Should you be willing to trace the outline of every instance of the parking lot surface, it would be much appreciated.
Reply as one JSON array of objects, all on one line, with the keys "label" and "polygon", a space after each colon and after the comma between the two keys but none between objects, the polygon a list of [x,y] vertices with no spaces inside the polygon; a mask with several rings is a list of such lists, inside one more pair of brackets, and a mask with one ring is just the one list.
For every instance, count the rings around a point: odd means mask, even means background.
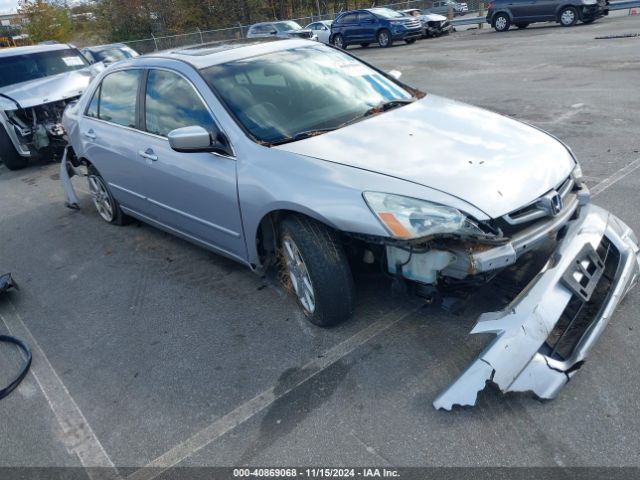
[{"label": "parking lot surface", "polygon": [[[477,295],[457,315],[394,295],[386,278],[365,270],[356,273],[358,296],[355,318],[336,328],[324,330],[307,323],[291,298],[282,293],[273,280],[260,278],[243,267],[145,225],[107,226],[94,211],[85,187],[77,178],[82,210],[65,209],[56,164],[38,164],[14,173],[0,165],[0,273],[11,270],[22,289],[0,304],[0,334],[10,332],[27,341],[35,351],[32,372],[14,393],[0,402],[0,466],[116,466],[115,474],[151,478],[153,470],[134,471],[141,466],[257,465],[532,466],[640,466],[640,352],[640,290],[634,290],[621,305],[582,369],[554,401],[542,403],[525,394],[502,395],[487,388],[474,408],[435,411],[430,402],[485,346],[490,337],[467,334],[486,305]],[[640,233],[639,46],[639,39],[595,40],[596,36],[640,32],[640,17],[616,17],[567,29],[545,24],[499,34],[488,29],[459,32],[447,37],[389,48],[349,48],[350,52],[386,70],[402,70],[402,81],[429,92],[485,107],[543,128],[569,144],[581,162],[596,203],[606,207]],[[17,358],[3,348],[0,366],[16,365]],[[425,155],[439,155],[425,146]]]}]

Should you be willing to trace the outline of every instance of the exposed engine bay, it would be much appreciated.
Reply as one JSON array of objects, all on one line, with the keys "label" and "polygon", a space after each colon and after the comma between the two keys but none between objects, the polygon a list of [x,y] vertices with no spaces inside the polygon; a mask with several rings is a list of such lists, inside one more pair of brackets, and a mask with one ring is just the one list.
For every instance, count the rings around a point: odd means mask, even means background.
[{"label": "exposed engine bay", "polygon": [[76,101],[77,97],[25,108],[21,108],[4,112],[7,117],[8,125],[13,127],[20,144],[27,148],[32,155],[43,154],[53,156],[60,155],[66,144],[62,122],[62,116],[67,105]]}]

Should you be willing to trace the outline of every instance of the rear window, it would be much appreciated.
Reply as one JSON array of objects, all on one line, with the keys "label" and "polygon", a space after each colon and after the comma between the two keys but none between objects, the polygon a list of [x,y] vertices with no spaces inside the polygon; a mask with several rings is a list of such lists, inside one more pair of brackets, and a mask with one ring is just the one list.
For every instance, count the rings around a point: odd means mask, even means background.
[{"label": "rear window", "polygon": [[0,87],[6,86],[81,69],[89,65],[88,61],[85,58],[78,50],[69,48],[61,50],[45,51],[5,57],[0,57]]}]

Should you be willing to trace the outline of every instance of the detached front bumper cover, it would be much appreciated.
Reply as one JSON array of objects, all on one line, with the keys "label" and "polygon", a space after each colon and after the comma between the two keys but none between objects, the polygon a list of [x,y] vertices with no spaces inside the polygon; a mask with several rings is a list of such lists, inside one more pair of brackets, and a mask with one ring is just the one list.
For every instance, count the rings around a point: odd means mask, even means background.
[{"label": "detached front bumper cover", "polygon": [[553,399],[582,364],[588,352],[602,332],[620,301],[636,283],[640,272],[640,258],[637,238],[628,226],[612,214],[596,206],[588,205],[581,209],[579,216],[568,224],[568,230],[545,267],[505,310],[482,314],[471,333],[495,333],[496,337],[453,383],[433,401],[434,408],[449,410],[455,405],[470,406],[475,404],[478,394],[490,380],[497,385],[503,393],[531,391],[540,398]]}]

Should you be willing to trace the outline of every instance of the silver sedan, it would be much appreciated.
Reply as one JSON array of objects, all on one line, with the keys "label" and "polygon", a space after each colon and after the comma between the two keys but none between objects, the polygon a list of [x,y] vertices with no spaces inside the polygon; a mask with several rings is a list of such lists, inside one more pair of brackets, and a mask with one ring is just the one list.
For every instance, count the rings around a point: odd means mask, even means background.
[{"label": "silver sedan", "polygon": [[[72,146],[60,171],[64,180],[68,172],[87,175],[94,204],[104,221],[121,225],[133,217],[245,264],[259,274],[271,268],[284,270],[284,286],[292,292],[309,321],[321,326],[334,325],[349,318],[354,308],[355,291],[350,266],[355,262],[376,264],[415,294],[437,301],[442,290],[478,286],[506,268],[521,269],[533,252],[549,260],[504,311],[484,315],[474,331],[498,334],[477,362],[434,403],[440,408],[475,402],[475,394],[491,378],[503,391],[528,390],[550,399],[576,370],[618,303],[636,281],[640,267],[636,236],[622,221],[592,204],[579,167],[569,147],[542,131],[509,118],[417,90],[344,52],[315,42],[300,40],[253,40],[145,56],[113,65],[94,80],[78,103],[65,111],[64,126]],[[71,204],[75,197],[66,182]]]}]

